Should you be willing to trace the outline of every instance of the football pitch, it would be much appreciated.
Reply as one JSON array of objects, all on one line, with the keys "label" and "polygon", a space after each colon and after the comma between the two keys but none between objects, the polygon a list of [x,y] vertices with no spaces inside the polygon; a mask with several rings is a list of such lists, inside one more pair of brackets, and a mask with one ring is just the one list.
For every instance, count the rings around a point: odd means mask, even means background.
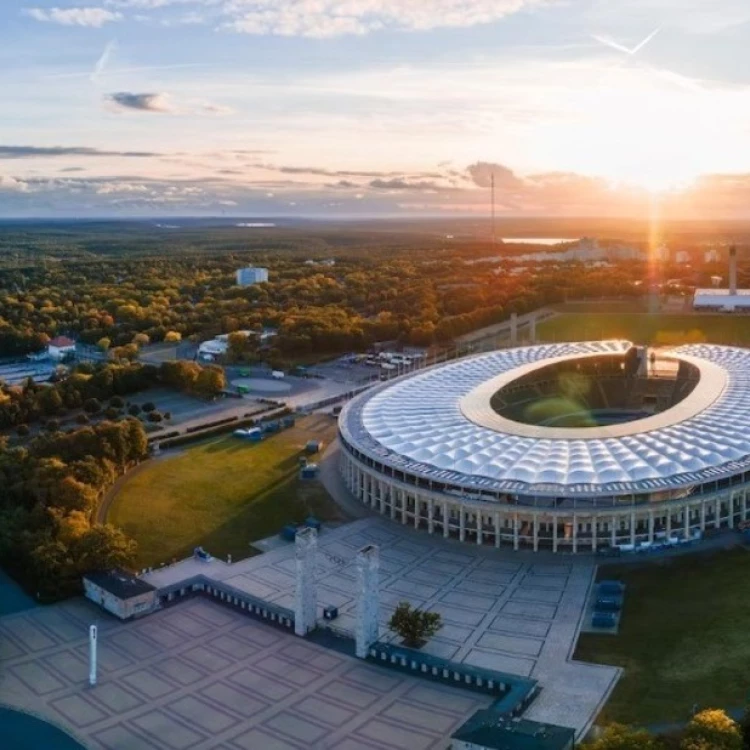
[{"label": "football pitch", "polygon": [[615,339],[625,339],[641,345],[664,345],[673,346],[685,343],[709,343],[744,346],[750,345],[750,317],[742,315],[716,314],[658,314],[636,313],[563,313],[537,325],[537,339],[541,342],[558,342]]}]

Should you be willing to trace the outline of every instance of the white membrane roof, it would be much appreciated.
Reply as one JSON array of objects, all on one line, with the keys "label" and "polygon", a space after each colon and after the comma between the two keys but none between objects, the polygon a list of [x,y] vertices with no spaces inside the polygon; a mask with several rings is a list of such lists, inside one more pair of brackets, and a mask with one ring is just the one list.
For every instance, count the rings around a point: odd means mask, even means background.
[{"label": "white membrane roof", "polygon": [[687,487],[737,474],[750,466],[750,350],[704,344],[683,346],[669,351],[668,356],[688,361],[699,368],[702,376],[694,391],[683,401],[657,415],[629,423],[603,427],[567,429],[525,425],[502,418],[490,408],[489,397],[504,384],[534,369],[564,359],[626,352],[632,344],[621,341],[552,344],[503,350],[432,368],[377,387],[350,402],[341,414],[340,427],[343,438],[360,452],[399,471],[476,491],[493,491],[542,496],[587,496],[658,492]]}]

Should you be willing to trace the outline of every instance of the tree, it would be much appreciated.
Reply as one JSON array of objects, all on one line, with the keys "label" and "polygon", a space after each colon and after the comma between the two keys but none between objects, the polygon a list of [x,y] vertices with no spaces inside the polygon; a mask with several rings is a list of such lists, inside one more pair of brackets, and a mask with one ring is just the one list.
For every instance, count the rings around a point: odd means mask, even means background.
[{"label": "tree", "polygon": [[152,402],[145,402],[142,407],[142,411],[146,413],[150,413],[156,410],[156,405]]},{"label": "tree", "polygon": [[99,414],[102,409],[102,405],[100,401],[96,398],[91,398],[84,401],[83,407],[86,412],[90,414]]},{"label": "tree", "polygon": [[427,640],[436,634],[442,628],[442,619],[439,613],[431,612],[412,607],[409,603],[404,601],[399,603],[389,622],[389,629],[397,634],[403,639],[404,645],[411,648],[419,648],[425,644]]},{"label": "tree", "polygon": [[696,714],[688,725],[684,733],[681,745],[682,750],[742,750],[743,744],[743,737],[739,726],[724,711],[717,709],[707,709]]},{"label": "tree", "polygon": [[103,337],[97,341],[96,345],[101,351],[107,352],[110,348],[112,343],[110,338],[106,337]]},{"label": "tree", "polygon": [[30,427],[26,424],[19,424],[16,428],[16,432],[19,437],[24,437],[28,436],[30,432]]},{"label": "tree", "polygon": [[182,336],[179,332],[175,331],[168,331],[164,337],[164,341],[168,343],[178,343],[182,340]]},{"label": "tree", "polygon": [[140,347],[148,345],[150,342],[150,338],[147,334],[143,333],[137,333],[133,338],[133,342],[136,346]]},{"label": "tree", "polygon": [[594,741],[583,746],[587,750],[656,750],[658,746],[656,739],[645,730],[637,729],[616,723],[608,726],[600,737]]},{"label": "tree", "polygon": [[110,406],[115,408],[120,409],[124,408],[125,404],[123,399],[119,396],[113,396],[109,401]]},{"label": "tree", "polygon": [[148,420],[153,423],[160,423],[163,419],[162,414],[158,411],[155,411],[148,413]]},{"label": "tree", "polygon": [[136,417],[140,414],[142,410],[140,406],[137,404],[131,404],[128,408],[128,414],[134,417]]},{"label": "tree", "polygon": [[203,369],[196,380],[195,387],[196,393],[206,397],[214,397],[223,391],[226,387],[226,380],[224,372],[220,367],[210,366]]}]

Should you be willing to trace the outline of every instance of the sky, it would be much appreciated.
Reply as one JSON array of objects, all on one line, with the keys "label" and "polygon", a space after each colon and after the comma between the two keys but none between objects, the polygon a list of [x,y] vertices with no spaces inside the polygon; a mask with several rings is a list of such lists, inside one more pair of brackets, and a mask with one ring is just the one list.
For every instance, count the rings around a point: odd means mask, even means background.
[{"label": "sky", "polygon": [[683,218],[750,218],[750,2],[746,0],[27,0],[1,0],[0,11],[0,217],[110,217],[186,215],[362,217],[481,216],[490,212],[490,182],[494,175],[497,216],[645,216],[657,205],[662,215]]}]

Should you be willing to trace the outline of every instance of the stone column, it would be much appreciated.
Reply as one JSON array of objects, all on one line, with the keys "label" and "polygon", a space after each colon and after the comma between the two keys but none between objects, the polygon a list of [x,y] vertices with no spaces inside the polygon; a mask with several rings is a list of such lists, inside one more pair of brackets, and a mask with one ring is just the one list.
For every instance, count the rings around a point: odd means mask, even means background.
[{"label": "stone column", "polygon": [[668,508],[667,512],[666,521],[666,537],[668,541],[671,538],[672,524],[672,509]]},{"label": "stone column", "polygon": [[386,494],[390,492],[390,488],[386,484],[385,482],[381,482],[380,487],[379,508],[381,515],[385,513],[385,504]]},{"label": "stone column", "polygon": [[573,554],[577,554],[577,542],[578,524],[578,520],[577,516],[573,515],[572,522],[572,550]]},{"label": "stone column", "polygon": [[463,505],[459,505],[459,539],[461,542],[465,541],[465,510]]},{"label": "stone column", "polygon": [[429,497],[428,502],[428,533],[433,535],[434,531],[434,499]]},{"label": "stone column", "polygon": [[596,553],[598,544],[597,536],[598,532],[597,525],[598,527],[598,518],[595,514],[591,519],[592,533],[592,552]]},{"label": "stone column", "polygon": [[538,515],[534,513],[533,518],[533,548],[534,552],[538,552],[538,536],[539,528]]},{"label": "stone column", "polygon": [[402,514],[401,521],[404,526],[407,522],[408,493],[405,491],[400,491],[401,501],[401,512]]},{"label": "stone column", "polygon": [[450,533],[449,522],[449,507],[447,501],[445,501],[442,506],[443,518],[443,534],[444,538],[448,538]]},{"label": "stone column", "polygon": [[414,514],[414,526],[415,530],[419,528],[420,523],[421,519],[421,501],[419,495],[415,495]]},{"label": "stone column", "polygon": [[630,517],[630,530],[631,544],[635,546],[636,538],[636,515],[634,511],[632,511]]},{"label": "stone column", "polygon": [[743,490],[741,500],[741,511],[742,515],[741,516],[743,521],[747,521],[747,490]]},{"label": "stone column", "polygon": [[357,596],[355,638],[356,642],[355,656],[363,659],[367,657],[369,647],[379,639],[379,548],[375,545],[369,545],[359,550],[356,557],[357,577]]},{"label": "stone column", "polygon": [[483,517],[481,513],[476,513],[476,525],[477,529],[476,542],[477,545],[483,545]]},{"label": "stone column", "polygon": [[529,335],[531,344],[536,344],[536,325],[537,323],[536,314],[533,314],[529,322]]},{"label": "stone column", "polygon": [[495,547],[500,549],[501,543],[501,524],[500,513],[495,513],[494,519],[495,535]]},{"label": "stone column", "polygon": [[701,502],[700,515],[700,528],[701,532],[704,532],[706,527],[706,505],[705,501]]},{"label": "stone column", "polygon": [[396,488],[392,486],[390,494],[390,518],[395,521],[396,508],[396,504],[400,491]]},{"label": "stone column", "polygon": [[515,513],[513,520],[513,538],[514,550],[519,550],[519,520],[518,513]]},{"label": "stone column", "polygon": [[654,510],[649,511],[648,524],[648,541],[653,544],[654,541],[654,527],[655,525]]},{"label": "stone column", "polygon": [[316,628],[317,621],[316,560],[317,546],[317,530],[310,528],[304,528],[297,532],[295,542],[296,573],[295,612],[295,634],[302,637]]},{"label": "stone column", "polygon": [[558,521],[557,516],[553,516],[553,524],[552,547],[553,553],[556,553],[558,550]]},{"label": "stone column", "polygon": [[518,338],[518,317],[516,313],[512,313],[510,320],[510,336],[512,345],[516,345]]},{"label": "stone column", "polygon": [[735,525],[735,492],[730,492],[729,498],[728,517],[728,526],[731,530]]},{"label": "stone column", "polygon": [[715,502],[715,509],[714,528],[720,528],[721,522],[721,499],[717,498]]},{"label": "stone column", "polygon": [[617,530],[618,532],[617,526],[619,522],[618,516],[613,515],[611,519],[611,526],[610,530],[611,534],[611,546],[614,547],[617,545]]},{"label": "stone column", "polygon": [[684,539],[688,539],[690,536],[690,516],[691,510],[689,505],[684,506]]}]

